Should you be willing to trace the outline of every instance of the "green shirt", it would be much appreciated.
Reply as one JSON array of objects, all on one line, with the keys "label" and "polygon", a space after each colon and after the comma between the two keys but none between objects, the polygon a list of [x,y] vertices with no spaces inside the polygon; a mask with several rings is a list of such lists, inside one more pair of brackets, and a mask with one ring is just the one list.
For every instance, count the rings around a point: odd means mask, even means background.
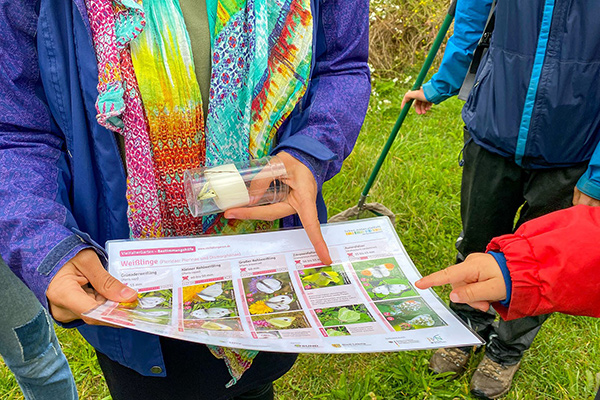
[{"label": "green shirt", "polygon": [[186,26],[190,39],[196,75],[202,97],[204,118],[206,119],[208,108],[211,71],[212,66],[211,61],[212,56],[210,42],[210,35],[206,1],[204,0],[179,0],[180,5]]}]

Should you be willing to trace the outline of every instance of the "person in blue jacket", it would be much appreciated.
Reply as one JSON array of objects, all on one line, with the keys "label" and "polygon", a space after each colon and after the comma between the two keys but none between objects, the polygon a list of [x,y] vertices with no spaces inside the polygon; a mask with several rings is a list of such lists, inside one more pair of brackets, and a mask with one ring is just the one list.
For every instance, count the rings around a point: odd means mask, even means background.
[{"label": "person in blue jacket", "polygon": [[[471,253],[484,251],[486,245],[493,237],[509,233],[526,221],[573,204],[600,205],[600,84],[600,25],[595,21],[600,12],[600,3],[595,1],[545,0],[528,1],[498,0],[495,12],[495,25],[489,49],[481,60],[474,83],[462,112],[464,123],[463,173],[461,191],[461,214],[463,231],[457,242],[459,261]],[[485,356],[471,379],[472,393],[487,398],[496,398],[506,394],[525,351],[531,344],[546,316],[529,317],[493,325],[495,314],[482,312],[465,305],[451,302],[451,307],[487,340]],[[404,102],[414,98],[416,112],[421,115],[437,104],[457,94],[465,77],[475,49],[485,27],[492,0],[458,0],[454,32],[449,41],[439,70],[421,89],[406,93]],[[471,354],[468,349],[437,350],[429,364],[434,372],[463,372]]]},{"label": "person in blue jacket", "polygon": [[[132,330],[97,325],[82,314],[107,299],[132,302],[137,294],[106,273],[106,256],[102,246],[107,240],[128,238],[130,233],[127,216],[127,176],[120,153],[122,149],[114,133],[97,123],[98,69],[90,21],[84,0],[30,0],[17,2],[0,0],[0,174],[0,254],[14,273],[21,278],[57,321],[66,327],[76,327],[97,351],[99,361],[114,399],[273,399],[272,382],[290,369],[296,355],[261,352],[234,386],[226,387],[231,378],[224,362],[214,357],[206,346],[164,338]],[[277,130],[275,151],[282,158],[291,175],[288,201],[274,207],[230,211],[228,218],[271,220],[283,217],[283,226],[299,226],[301,220],[322,262],[332,262],[318,225],[326,220],[326,210],[321,192],[322,183],[337,173],[353,147],[366,113],[370,91],[370,77],[368,65],[368,0],[358,0],[349,2],[316,0],[310,2],[313,21],[312,59],[306,93]],[[137,2],[119,1],[133,6]]]}]

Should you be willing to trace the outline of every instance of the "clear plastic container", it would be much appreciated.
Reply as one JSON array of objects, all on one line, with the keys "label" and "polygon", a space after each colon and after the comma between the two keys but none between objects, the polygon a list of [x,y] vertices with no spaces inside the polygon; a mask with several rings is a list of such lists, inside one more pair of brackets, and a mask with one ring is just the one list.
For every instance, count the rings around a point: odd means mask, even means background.
[{"label": "clear plastic container", "polygon": [[192,215],[196,217],[222,212],[228,209],[239,207],[264,205],[276,203],[284,200],[289,192],[289,186],[284,182],[288,176],[283,163],[277,156],[231,163],[212,167],[204,167],[184,171],[184,185],[187,202]]}]

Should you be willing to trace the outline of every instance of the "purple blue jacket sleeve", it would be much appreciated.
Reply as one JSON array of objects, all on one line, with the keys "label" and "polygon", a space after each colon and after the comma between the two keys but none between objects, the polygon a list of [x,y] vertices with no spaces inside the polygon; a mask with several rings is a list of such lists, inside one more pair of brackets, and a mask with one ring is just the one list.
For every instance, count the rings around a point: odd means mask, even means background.
[{"label": "purple blue jacket sleeve", "polygon": [[364,120],[370,96],[370,73],[367,63],[368,57],[369,2],[365,0],[333,0],[319,2],[318,18],[314,18],[317,26],[313,56],[313,68],[307,94],[284,123],[279,131],[279,145],[274,149],[274,153],[284,150],[308,166],[313,173],[320,190],[324,181],[332,178],[341,168],[343,161],[351,152]]},{"label": "purple blue jacket sleeve", "polygon": [[33,291],[43,305],[47,306],[45,291],[50,281],[61,266],[78,252],[91,245],[75,232],[76,223],[68,207],[70,174],[66,156],[64,138],[59,132],[46,103],[38,68],[36,47],[37,15],[34,1],[11,2],[2,0],[0,7],[0,99],[0,254],[11,268]]}]

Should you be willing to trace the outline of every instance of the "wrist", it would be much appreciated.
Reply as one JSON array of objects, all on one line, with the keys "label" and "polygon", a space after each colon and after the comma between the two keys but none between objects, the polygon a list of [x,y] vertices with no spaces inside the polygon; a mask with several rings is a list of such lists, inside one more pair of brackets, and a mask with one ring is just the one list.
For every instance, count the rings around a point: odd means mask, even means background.
[{"label": "wrist", "polygon": [[509,269],[508,268],[506,259],[503,253],[490,251],[487,253],[493,256],[502,274],[504,280],[506,291],[506,295],[504,299],[499,302],[502,306],[508,307],[510,303],[512,291],[512,282]]},{"label": "wrist", "polygon": [[324,180],[324,176],[325,164],[326,162],[319,160],[304,152],[299,150],[290,148],[286,148],[276,153],[276,157],[277,156],[283,155],[284,165],[286,156],[292,158],[296,160],[302,164],[309,170],[313,177],[315,181],[317,186],[317,190],[320,191],[322,187]]}]

